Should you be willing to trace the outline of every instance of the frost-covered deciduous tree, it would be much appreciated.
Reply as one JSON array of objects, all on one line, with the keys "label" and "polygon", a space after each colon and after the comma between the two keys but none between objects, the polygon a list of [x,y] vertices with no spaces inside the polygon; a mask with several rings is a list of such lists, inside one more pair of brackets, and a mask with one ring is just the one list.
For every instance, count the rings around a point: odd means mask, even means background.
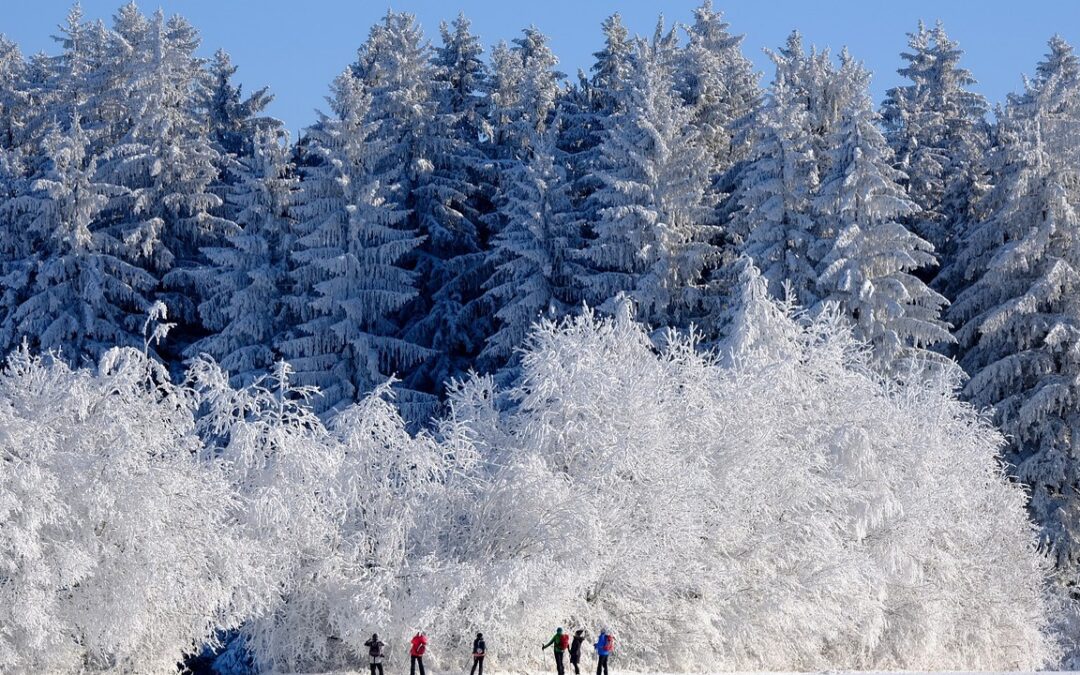
[{"label": "frost-covered deciduous tree", "polygon": [[308,400],[315,391],[292,384],[289,365],[278,362],[268,377],[240,390],[231,388],[224,373],[210,361],[197,361],[192,375],[208,411],[200,420],[200,430],[224,465],[240,504],[240,526],[261,548],[260,560],[272,589],[265,604],[243,627],[244,643],[263,669],[297,671],[348,666],[366,652],[363,643],[373,630],[401,637],[419,619],[415,613],[430,594],[407,600],[414,587],[413,576],[426,574],[427,566],[439,563],[414,557],[419,539],[436,536],[423,527],[423,516],[441,489],[448,460],[430,435],[411,436],[392,401],[388,382],[334,417],[329,428],[313,413]]},{"label": "frost-covered deciduous tree", "polygon": [[319,124],[308,131],[307,149],[315,165],[306,169],[295,215],[298,221],[298,237],[292,251],[293,267],[290,273],[294,291],[285,299],[297,325],[279,338],[278,347],[295,369],[298,383],[319,388],[318,410],[348,406],[361,394],[383,383],[396,370],[413,366],[425,356],[425,350],[398,337],[397,313],[416,295],[415,276],[401,263],[421,242],[415,231],[402,228],[403,213],[372,174],[388,153],[387,145],[374,140],[375,125],[367,116],[372,97],[350,68],[335,80],[331,101],[333,116],[323,115]]},{"label": "frost-covered deciduous tree", "polygon": [[208,353],[240,384],[248,384],[275,363],[274,341],[284,330],[285,311],[282,304],[288,288],[288,252],[296,231],[292,210],[298,188],[293,166],[289,164],[286,147],[273,131],[258,131],[255,135],[250,155],[236,164],[243,178],[227,194],[226,201],[236,212],[236,221],[240,230],[227,238],[227,246],[203,249],[210,263],[201,273],[206,275],[206,298],[199,306],[201,323],[212,333],[189,347],[189,354]]},{"label": "frost-covered deciduous tree", "polygon": [[909,34],[909,51],[902,54],[906,64],[898,72],[912,83],[888,90],[882,109],[882,124],[895,157],[895,165],[905,176],[900,182],[918,210],[901,221],[921,237],[933,245],[942,267],[947,265],[961,232],[975,214],[976,203],[987,189],[983,160],[988,147],[989,129],[985,119],[989,107],[982,96],[969,90],[976,82],[969,71],[958,64],[963,53],[948,36],[940,22],[931,30],[920,23],[916,31]]},{"label": "frost-covered deciduous tree", "polygon": [[1051,543],[1068,582],[1074,585],[1080,558],[1077,536],[1080,520],[1076,430],[1080,422],[1074,402],[1080,394],[1076,383],[1080,370],[1080,262],[1077,233],[1080,222],[1080,160],[1074,150],[1080,129],[1080,61],[1066,42],[1057,37],[1050,42],[1050,51],[1023,94],[1012,97],[999,124],[991,165],[995,187],[987,199],[992,208],[987,219],[972,228],[962,242],[956,262],[959,277],[968,280],[948,316],[956,323],[961,363],[971,376],[964,393],[977,405],[993,407],[998,422],[1012,439],[1007,458],[1018,478],[1031,488],[1031,509]]},{"label": "frost-covered deciduous tree", "polygon": [[426,627],[444,643],[482,625],[499,661],[535,665],[541,655],[521,655],[514,637],[556,625],[609,625],[622,638],[621,657],[628,668],[678,670],[699,667],[738,670],[1032,668],[1055,656],[1055,645],[1044,634],[1052,611],[1045,581],[1047,568],[1023,508],[1024,490],[1006,480],[995,458],[1003,439],[974,409],[954,398],[957,370],[932,372],[923,382],[886,383],[871,372],[866,351],[837,312],[801,316],[769,299],[763,281],[752,272],[722,359],[699,351],[691,338],[673,337],[661,353],[626,310],[610,320],[587,313],[559,324],[543,322],[528,339],[510,410],[499,414],[490,380],[477,377],[454,392],[449,435],[480,455],[471,473],[489,476],[478,483],[455,478],[468,508],[447,543],[454,559],[479,562],[467,593],[453,595],[452,618]]},{"label": "frost-covered deciduous tree", "polygon": [[163,368],[138,350],[118,348],[105,354],[95,368],[72,370],[58,360],[33,358],[23,351],[12,354],[0,377],[0,518],[0,668],[6,672],[175,672],[178,660],[215,638],[216,631],[234,629],[262,603],[263,576],[252,540],[236,525],[237,500],[216,460],[202,458],[188,392],[170,382]]},{"label": "frost-covered deciduous tree", "polygon": [[828,254],[821,260],[817,286],[822,302],[836,302],[854,323],[856,336],[870,343],[876,363],[885,370],[906,369],[905,362],[914,355],[930,356],[929,347],[953,341],[947,324],[940,318],[946,299],[928,287],[914,272],[934,264],[933,247],[898,221],[917,210],[898,183],[903,175],[891,167],[892,154],[879,128],[867,91],[868,73],[844,53],[839,76],[850,79],[850,96],[843,110],[841,126],[832,137],[831,171],[824,176],[813,202],[820,217],[830,219],[838,231]]},{"label": "frost-covered deciduous tree", "polygon": [[686,326],[698,307],[706,269],[716,254],[710,240],[715,228],[706,225],[709,208],[706,198],[709,180],[707,163],[688,111],[673,91],[671,70],[663,57],[662,47],[639,40],[632,78],[625,91],[626,100],[606,122],[598,171],[602,186],[591,196],[598,219],[590,224],[594,234],[580,254],[589,267],[580,277],[586,297],[593,305],[613,312],[617,296],[625,293],[637,304],[640,319],[655,326]]}]

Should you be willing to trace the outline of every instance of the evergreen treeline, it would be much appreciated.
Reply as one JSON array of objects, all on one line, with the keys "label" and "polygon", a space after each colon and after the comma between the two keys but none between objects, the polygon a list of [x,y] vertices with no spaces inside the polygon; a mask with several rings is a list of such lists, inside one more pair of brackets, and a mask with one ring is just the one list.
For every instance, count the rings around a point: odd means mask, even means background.
[{"label": "evergreen treeline", "polygon": [[851,321],[880,376],[910,379],[954,356],[968,373],[963,394],[977,406],[990,407],[1010,440],[1004,458],[1031,492],[1031,505],[1070,587],[1080,566],[1080,200],[1080,59],[1057,37],[1033,76],[992,115],[944,28],[917,26],[902,57],[905,81],[877,107],[868,92],[869,74],[852,55],[805,48],[797,32],[772,54],[776,74],[765,88],[720,13],[704,2],[688,25],[658,26],[652,37],[632,37],[615,14],[603,24],[603,43],[589,72],[567,79],[543,35],[533,27],[486,53],[464,17],[443,25],[433,46],[410,14],[388,12],[331,86],[327,110],[294,144],[266,111],[268,90],[244,94],[226,53],[200,59],[198,32],[185,20],[124,5],[109,24],[86,21],[76,4],[57,34],[59,54],[24,57],[13,42],[0,41],[0,348],[53,351],[73,365],[94,361],[111,346],[143,346],[143,316],[153,303],[164,302],[178,327],[158,355],[176,371],[198,354],[211,354],[240,386],[285,359],[300,387],[319,387],[318,411],[341,410],[395,376],[404,416],[421,426],[438,410],[448,382],[474,368],[510,382],[520,371],[520,346],[533,321],[580,313],[586,305],[608,313],[626,296],[651,329],[698,330],[708,342],[726,335],[741,257],[752,260],[775,296],[789,296],[815,314],[834,304]]}]

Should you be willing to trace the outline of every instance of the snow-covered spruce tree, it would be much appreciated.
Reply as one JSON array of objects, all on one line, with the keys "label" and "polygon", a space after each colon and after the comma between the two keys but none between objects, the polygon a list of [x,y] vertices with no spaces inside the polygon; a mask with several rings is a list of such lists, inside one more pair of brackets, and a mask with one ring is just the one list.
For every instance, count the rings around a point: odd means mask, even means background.
[{"label": "snow-covered spruce tree", "polygon": [[273,340],[284,331],[285,310],[282,305],[288,286],[288,254],[295,232],[292,210],[298,185],[288,159],[288,151],[275,131],[257,131],[249,157],[237,163],[243,177],[228,193],[226,201],[235,211],[240,231],[227,237],[227,246],[203,249],[211,264],[200,274],[205,274],[208,291],[198,310],[202,323],[211,333],[188,348],[189,355],[208,353],[241,385],[249,383],[269,368],[277,359]]},{"label": "snow-covered spruce tree", "polygon": [[989,140],[989,128],[985,120],[988,106],[983,96],[968,90],[976,82],[970,72],[959,65],[962,52],[955,41],[949,39],[940,21],[932,30],[920,23],[915,33],[909,33],[909,51],[901,55],[907,63],[898,72],[912,83],[888,90],[882,109],[882,122],[887,140],[895,155],[894,166],[906,176],[899,181],[918,210],[900,221],[933,246],[941,266],[947,267],[960,233],[975,215],[975,205],[987,188],[983,162]]},{"label": "snow-covered spruce tree", "polygon": [[422,348],[399,338],[398,312],[416,295],[414,274],[401,263],[420,243],[419,236],[401,226],[407,214],[394,205],[383,186],[372,178],[374,168],[382,165],[389,150],[374,138],[375,125],[368,118],[371,96],[349,68],[335,80],[330,100],[333,116],[322,115],[319,123],[307,131],[306,150],[315,165],[305,169],[295,213],[299,235],[293,248],[290,279],[293,289],[285,302],[295,324],[278,338],[277,347],[295,369],[298,384],[320,388],[314,405],[320,411],[349,405],[361,394],[381,384],[394,372],[412,367],[427,354]]},{"label": "snow-covered spruce tree", "polygon": [[409,420],[426,421],[432,414],[445,381],[464,372],[474,344],[482,339],[462,317],[462,307],[478,289],[470,288],[479,247],[476,218],[470,201],[477,188],[470,173],[480,158],[473,142],[461,135],[460,118],[444,98],[451,93],[432,60],[432,52],[412,14],[388,12],[361,48],[354,70],[372,96],[367,116],[373,126],[371,139],[385,151],[371,169],[371,175],[385,191],[388,206],[402,217],[398,226],[423,238],[421,245],[404,256],[401,263],[414,273],[419,293],[400,310],[400,339],[421,349],[426,357],[402,375],[404,388],[398,396]]},{"label": "snow-covered spruce tree", "polygon": [[175,673],[177,661],[214,638],[217,631],[233,629],[260,604],[262,570],[251,540],[235,524],[236,501],[217,460],[201,458],[189,392],[170,382],[163,368],[139,350],[119,349],[107,352],[96,367],[72,371],[60,361],[30,357],[24,350],[12,354],[0,376],[0,518],[4,523],[0,539],[0,670],[13,673],[112,672]]},{"label": "snow-covered spruce tree", "polygon": [[948,315],[956,323],[961,365],[972,375],[963,392],[976,404],[991,407],[1011,442],[1005,457],[1017,477],[1031,489],[1031,510],[1051,544],[1066,583],[1075,586],[1080,565],[1080,507],[1076,431],[1080,421],[1076,409],[1080,371],[1080,241],[1077,234],[1080,223],[1080,160],[1074,150],[1080,128],[1080,62],[1068,44],[1058,37],[1050,41],[1050,51],[1023,94],[1012,97],[1000,120],[991,165],[994,188],[987,200],[993,205],[988,219],[972,228],[964,239],[955,264],[960,267],[958,277],[970,280]]},{"label": "snow-covered spruce tree", "polygon": [[817,163],[812,142],[813,134],[808,98],[801,77],[805,59],[798,34],[792,34],[785,48],[768,53],[776,65],[776,74],[763,105],[755,115],[750,136],[751,150],[746,164],[740,172],[738,184],[733,196],[740,206],[727,225],[730,231],[738,232],[743,240],[742,250],[761,271],[774,298],[784,297],[788,286],[798,301],[807,304],[816,302],[817,263],[815,256],[821,247],[816,240],[818,231],[812,199],[818,187]]},{"label": "snow-covered spruce tree", "polygon": [[191,272],[202,263],[200,247],[217,243],[220,237],[232,231],[236,225],[214,214],[223,200],[211,190],[218,175],[218,154],[209,141],[205,120],[199,109],[199,93],[203,77],[202,62],[193,55],[199,44],[199,35],[187,21],[177,15],[166,20],[160,10],[150,20],[138,25],[141,40],[137,47],[128,47],[129,72],[122,86],[126,114],[133,120],[130,129],[103,155],[99,170],[104,180],[128,189],[107,209],[114,219],[112,234],[128,243],[140,265],[160,281],[154,297],[164,300],[180,323],[176,346],[181,348],[201,333],[196,309],[202,292]]},{"label": "snow-covered spruce tree", "polygon": [[623,667],[642,670],[989,669],[1035,668],[1055,657],[1055,646],[1045,635],[1051,611],[1045,584],[1047,568],[1023,509],[1024,492],[1005,479],[994,457],[1003,439],[974,409],[954,398],[957,370],[932,371],[923,382],[886,383],[870,371],[867,353],[839,314],[797,315],[768,298],[764,282],[752,274],[723,360],[699,351],[691,338],[676,337],[658,354],[645,331],[624,312],[609,320],[586,314],[535,328],[526,345],[521,374],[510,393],[517,405],[500,415],[489,379],[474,378],[454,392],[448,439],[475,450],[479,483],[458,475],[449,479],[465,508],[445,544],[451,560],[475,563],[476,576],[453,588],[449,618],[425,625],[436,640],[451,642],[476,622],[501,663],[532,668],[542,656],[517,649],[520,634],[541,634],[552,625],[609,625],[619,637]]},{"label": "snow-covered spruce tree", "polygon": [[209,84],[203,87],[204,104],[208,118],[210,139],[221,153],[239,157],[246,157],[256,152],[255,142],[259,132],[277,132],[282,126],[278,120],[261,115],[274,98],[266,86],[244,98],[241,86],[232,84],[232,79],[237,70],[228,53],[219,49],[208,66]]},{"label": "snow-covered spruce tree", "polygon": [[638,40],[633,73],[624,93],[626,100],[606,122],[599,169],[602,186],[591,196],[598,219],[590,225],[594,234],[580,254],[588,267],[579,280],[591,305],[613,312],[617,296],[624,293],[636,303],[641,320],[655,326],[686,326],[697,309],[705,269],[715,255],[710,240],[715,228],[703,224],[710,206],[704,199],[709,184],[708,167],[688,110],[672,90],[672,74],[663,57],[662,46]]},{"label": "snow-covered spruce tree", "polygon": [[[470,32],[471,24],[462,14],[452,24],[452,33],[447,26],[441,26],[442,46],[436,47],[433,59],[436,68],[435,79],[439,83],[440,111],[452,120],[458,144],[458,161],[462,163],[472,188],[463,210],[475,227],[475,245],[472,250],[455,256],[450,267],[455,275],[454,282],[444,286],[439,295],[459,305],[455,355],[459,360],[453,370],[459,370],[461,362],[470,363],[481,350],[486,337],[492,333],[493,320],[489,308],[479,301],[483,294],[483,283],[491,274],[491,262],[487,250],[491,235],[490,228],[495,222],[494,201],[499,173],[485,151],[484,131],[487,127],[485,106],[489,69],[481,57],[483,52],[479,38]],[[441,384],[438,394],[446,394]]]},{"label": "snow-covered spruce tree", "polygon": [[492,49],[490,80],[484,105],[487,117],[485,127],[489,155],[498,160],[520,156],[520,152],[535,133],[546,128],[555,110],[560,81],[566,76],[555,69],[559,61],[549,47],[547,37],[534,26],[523,30],[523,36],[513,40],[513,47],[501,42]]},{"label": "snow-covered spruce tree", "polygon": [[[578,82],[567,88],[559,97],[557,107],[556,146],[561,156],[556,158],[557,162],[565,167],[569,201],[567,217],[575,221],[579,237],[596,219],[596,205],[589,198],[602,185],[597,172],[601,162],[600,145],[603,139],[605,121],[626,98],[622,93],[630,80],[633,44],[619,14],[614,14],[603,21],[604,48],[594,54],[595,60],[588,78],[579,70]],[[573,248],[580,248],[580,242],[573,243]]]},{"label": "snow-covered spruce tree", "polygon": [[435,78],[444,83],[441,93],[444,111],[455,116],[456,125],[461,131],[461,139],[477,143],[482,125],[482,92],[488,76],[486,64],[482,58],[483,50],[479,38],[471,32],[471,23],[463,14],[459,15],[449,26],[444,22],[440,24],[441,45],[435,47],[432,59],[436,70]]},{"label": "snow-covered spruce tree", "polygon": [[96,179],[96,159],[88,155],[89,140],[79,124],[77,111],[67,130],[55,128],[46,139],[44,150],[50,159],[46,173],[32,182],[34,193],[19,199],[26,205],[13,205],[15,209],[25,211],[25,226],[31,231],[23,235],[36,242],[34,276],[24,299],[8,318],[4,331],[12,341],[8,349],[23,341],[36,351],[55,351],[60,358],[77,365],[94,362],[113,346],[142,346],[143,313],[150,306],[146,296],[154,287],[154,277],[123,259],[124,245],[103,228],[102,215],[110,200],[123,193],[123,189]]},{"label": "snow-covered spruce tree", "polygon": [[844,52],[839,77],[850,78],[848,100],[842,112],[842,124],[833,137],[832,171],[823,178],[813,202],[819,218],[832,219],[838,232],[829,252],[821,261],[817,287],[821,302],[836,302],[855,325],[855,335],[870,344],[875,364],[886,371],[905,370],[914,354],[929,355],[928,348],[954,340],[940,314],[947,301],[913,274],[918,270],[935,264],[932,246],[897,221],[917,209],[897,182],[903,175],[891,167],[892,153],[877,125],[878,120],[867,91],[868,73]]},{"label": "snow-covered spruce tree", "polygon": [[694,10],[694,23],[687,27],[688,42],[680,55],[676,78],[678,90],[692,109],[694,127],[698,130],[699,142],[704,148],[711,175],[717,179],[748,155],[749,149],[744,128],[750,116],[760,104],[762,96],[758,74],[754,71],[752,63],[741,52],[742,36],[731,34],[722,14],[713,9],[712,0],[704,0],[701,6]]},{"label": "snow-covered spruce tree", "polygon": [[515,351],[523,342],[532,324],[542,317],[561,318],[578,303],[580,291],[576,286],[580,265],[570,255],[579,242],[578,229],[571,210],[565,169],[556,161],[555,130],[549,129],[528,142],[532,156],[515,164],[509,175],[505,176],[499,209],[505,222],[491,244],[495,271],[486,284],[488,301],[495,311],[497,331],[489,337],[480,358],[483,371],[496,370],[511,361]]},{"label": "snow-covered spruce tree", "polygon": [[26,117],[30,114],[29,99],[31,94],[27,89],[24,77],[27,66],[17,44],[4,37],[0,39],[0,147],[6,152],[13,152],[21,146]]}]

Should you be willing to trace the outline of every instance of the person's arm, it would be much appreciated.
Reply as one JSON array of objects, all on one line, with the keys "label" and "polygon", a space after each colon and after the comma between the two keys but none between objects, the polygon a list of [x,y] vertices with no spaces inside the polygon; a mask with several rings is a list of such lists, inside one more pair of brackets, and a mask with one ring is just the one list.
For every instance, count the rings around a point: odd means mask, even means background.
[{"label": "person's arm", "polygon": [[542,645],[542,649],[546,649],[549,645],[550,646],[554,645],[557,636],[553,634],[553,636],[546,644]]}]

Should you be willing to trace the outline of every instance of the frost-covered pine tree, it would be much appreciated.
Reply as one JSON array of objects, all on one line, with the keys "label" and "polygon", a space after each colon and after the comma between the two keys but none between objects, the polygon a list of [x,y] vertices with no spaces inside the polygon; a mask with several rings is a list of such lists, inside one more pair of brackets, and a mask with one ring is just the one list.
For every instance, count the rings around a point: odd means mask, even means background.
[{"label": "frost-covered pine tree", "polygon": [[907,63],[898,72],[912,83],[888,90],[882,109],[882,122],[887,140],[895,155],[895,167],[906,176],[900,182],[918,210],[900,221],[932,245],[942,267],[947,266],[961,231],[974,216],[976,203],[987,189],[982,160],[988,148],[987,103],[982,96],[969,90],[976,81],[968,70],[958,64],[963,53],[947,35],[940,22],[931,30],[920,23],[916,31],[909,34],[909,51],[901,55]]},{"label": "frost-covered pine tree", "polygon": [[709,184],[708,165],[689,114],[673,89],[672,73],[660,46],[638,40],[633,73],[624,93],[625,101],[606,122],[598,173],[602,186],[591,196],[598,218],[591,226],[594,234],[580,254],[587,266],[580,279],[587,301],[609,312],[614,310],[617,297],[624,294],[634,300],[640,320],[655,326],[687,326],[698,307],[705,270],[716,254],[710,242],[714,228],[705,225],[709,206],[705,196]]},{"label": "frost-covered pine tree", "polygon": [[584,228],[597,217],[589,198],[600,186],[597,174],[600,158],[599,146],[603,139],[605,121],[625,99],[622,92],[629,82],[632,69],[633,43],[619,14],[614,14],[603,21],[604,48],[595,53],[590,78],[579,72],[578,82],[562,93],[558,100],[558,130],[557,147],[564,154],[561,163],[565,165],[570,189],[569,195],[579,228]]},{"label": "frost-covered pine tree", "polygon": [[634,45],[628,30],[622,21],[620,14],[616,13],[603,20],[602,27],[604,38],[604,47],[593,55],[595,60],[591,68],[590,84],[592,92],[593,109],[602,114],[611,114],[623,100],[621,93],[630,80],[634,55]]},{"label": "frost-covered pine tree", "polygon": [[474,144],[478,142],[482,121],[483,90],[487,77],[487,66],[482,58],[483,48],[478,37],[471,32],[471,23],[464,14],[460,14],[449,26],[444,22],[440,24],[441,45],[434,48],[433,62],[436,69],[436,79],[446,83],[441,94],[446,111],[458,117],[457,125],[465,138]]},{"label": "frost-covered pine tree", "polygon": [[256,135],[261,131],[270,131],[280,129],[282,123],[272,118],[260,115],[274,99],[268,87],[264,87],[244,98],[242,86],[231,83],[238,67],[234,65],[228,53],[219,49],[208,66],[209,85],[205,85],[204,97],[210,131],[210,138],[220,152],[239,157],[246,157],[254,152]]},{"label": "frost-covered pine tree", "polygon": [[20,200],[26,205],[12,205],[25,212],[24,222],[33,241],[40,242],[35,253],[34,273],[25,298],[8,318],[4,331],[10,340],[9,349],[24,341],[35,350],[56,351],[60,357],[73,364],[91,363],[113,346],[142,346],[142,316],[149,305],[147,294],[154,289],[154,277],[125,260],[125,246],[103,227],[102,213],[124,189],[101,181],[96,176],[96,158],[88,155],[89,141],[75,114],[67,131],[56,127],[46,139],[44,150],[48,158],[48,170],[32,182],[33,192]]},{"label": "frost-covered pine tree", "polygon": [[476,289],[470,288],[479,246],[477,223],[471,200],[477,189],[470,174],[479,158],[472,145],[461,133],[460,116],[444,98],[450,94],[448,81],[441,79],[430,48],[413,14],[390,12],[372,30],[367,42],[361,47],[354,70],[372,96],[367,117],[372,125],[371,141],[383,148],[383,155],[371,168],[371,175],[385,193],[388,207],[401,217],[398,226],[423,238],[421,245],[403,257],[402,264],[414,273],[419,294],[400,310],[401,340],[417,345],[416,353],[426,357],[408,372],[401,373],[404,386],[415,393],[398,395],[409,419],[422,421],[430,416],[446,381],[466,371],[465,361],[479,337],[463,319],[463,306]]},{"label": "frost-covered pine tree", "polygon": [[1048,540],[1068,583],[1074,583],[1080,564],[1080,509],[1076,431],[1080,422],[1074,402],[1080,397],[1080,238],[1080,159],[1074,151],[1080,134],[1080,61],[1063,39],[1053,38],[1048,53],[1021,95],[1011,96],[999,122],[991,165],[994,187],[987,200],[991,206],[989,217],[966,232],[955,263],[969,284],[958,296],[948,316],[956,323],[960,363],[971,376],[963,391],[977,406],[992,406],[997,420],[1011,440],[1005,457],[1017,477],[1031,489],[1031,509]]},{"label": "frost-covered pine tree", "polygon": [[274,349],[274,340],[284,329],[285,312],[282,303],[288,287],[288,253],[296,230],[292,212],[298,185],[288,158],[287,141],[283,144],[276,131],[257,131],[248,157],[237,164],[243,178],[227,194],[226,201],[237,214],[236,221],[240,230],[228,237],[226,246],[203,249],[210,263],[203,271],[209,291],[199,308],[201,321],[211,334],[192,345],[188,351],[192,356],[204,352],[214,357],[239,386],[247,384],[264,373],[279,358]]},{"label": "frost-covered pine tree", "polygon": [[24,77],[27,65],[17,44],[4,37],[0,41],[0,147],[8,153],[20,147],[26,122],[26,117],[30,114],[29,101],[30,93],[27,89]]},{"label": "frost-covered pine tree", "polygon": [[579,244],[578,228],[571,209],[565,169],[559,164],[554,142],[555,130],[551,129],[529,142],[531,157],[516,164],[505,180],[499,209],[506,221],[492,243],[495,271],[486,284],[486,299],[495,312],[497,331],[488,338],[486,346],[480,357],[483,370],[493,370],[510,362],[533,324],[541,318],[559,318],[570,312],[580,299],[576,282],[580,265],[571,255]]},{"label": "frost-covered pine tree", "polygon": [[916,210],[898,182],[903,175],[891,166],[893,155],[877,125],[878,120],[867,91],[868,73],[845,52],[841,57],[840,77],[849,78],[849,98],[841,113],[841,126],[833,137],[832,170],[824,176],[813,202],[819,218],[831,219],[838,231],[828,254],[821,260],[817,287],[822,302],[836,302],[855,325],[855,335],[870,344],[875,364],[887,371],[906,368],[907,358],[917,355],[930,356],[930,347],[953,341],[947,325],[940,317],[946,299],[932,290],[913,273],[935,263],[931,245],[904,227],[898,220]]},{"label": "frost-covered pine tree", "polygon": [[693,112],[693,124],[698,131],[700,144],[704,147],[712,176],[720,177],[746,156],[750,148],[746,141],[745,126],[749,117],[760,104],[762,93],[759,84],[759,74],[754,71],[752,63],[741,52],[742,36],[731,34],[721,12],[714,11],[711,0],[704,0],[701,6],[694,10],[694,23],[686,28],[688,41],[681,54],[676,77],[678,90]]},{"label": "frost-covered pine tree", "polygon": [[164,301],[181,326],[175,342],[179,347],[200,333],[196,310],[201,290],[190,273],[202,263],[200,247],[215,243],[236,226],[215,213],[223,201],[211,188],[218,175],[218,154],[209,141],[205,120],[200,114],[198,93],[203,79],[202,62],[194,55],[199,43],[199,35],[187,21],[177,15],[166,20],[159,10],[149,21],[125,14],[121,19],[134,25],[123,30],[132,30],[139,42],[128,55],[130,72],[122,85],[126,113],[131,116],[132,126],[103,156],[99,169],[106,180],[127,189],[109,208],[115,219],[111,229],[114,236],[121,238],[137,253],[137,262],[160,281],[155,297]]},{"label": "frost-covered pine tree", "polygon": [[802,79],[806,59],[798,34],[793,33],[784,49],[769,53],[776,66],[776,74],[763,105],[755,115],[750,135],[751,150],[733,195],[739,206],[726,228],[743,239],[742,250],[759,269],[774,297],[784,297],[789,286],[798,302],[809,304],[816,302],[818,235],[812,201],[818,187],[817,163],[814,153],[811,114],[805,83]]},{"label": "frost-covered pine tree", "polygon": [[374,138],[375,126],[368,117],[371,96],[351,68],[334,80],[330,101],[333,116],[323,114],[319,123],[308,131],[305,145],[314,165],[305,169],[295,212],[299,234],[292,251],[291,292],[285,301],[295,324],[278,338],[277,347],[295,369],[298,384],[318,387],[321,395],[315,402],[319,411],[350,405],[358,395],[384,383],[388,377],[419,362],[426,354],[419,346],[399,339],[398,312],[417,295],[414,273],[402,266],[402,261],[419,246],[421,239],[401,225],[407,214],[394,204],[391,193],[373,178],[375,168],[381,166],[390,150]]},{"label": "frost-covered pine tree", "polygon": [[516,157],[535,133],[546,128],[554,112],[559,90],[559,83],[565,75],[557,70],[558,59],[551,50],[546,36],[534,26],[523,30],[523,36],[514,40],[512,46],[500,42],[492,50],[490,80],[488,84],[485,111],[487,115],[485,134],[488,138],[489,154],[496,159]]}]

